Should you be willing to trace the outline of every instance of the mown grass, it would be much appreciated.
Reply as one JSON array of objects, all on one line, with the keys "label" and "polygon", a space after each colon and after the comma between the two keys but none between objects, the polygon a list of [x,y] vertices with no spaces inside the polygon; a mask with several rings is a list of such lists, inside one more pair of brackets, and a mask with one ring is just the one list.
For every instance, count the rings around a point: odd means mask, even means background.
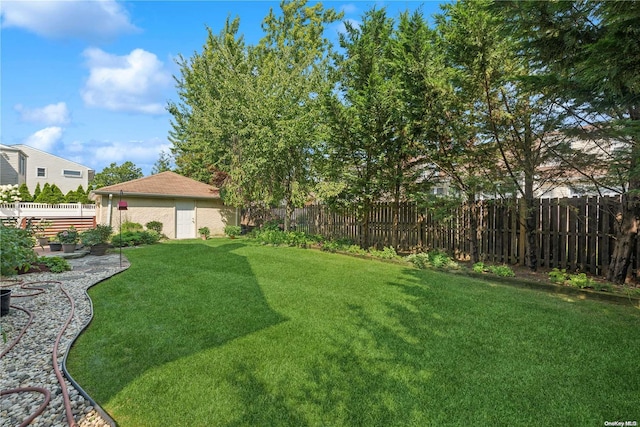
[{"label": "mown grass", "polygon": [[68,362],[72,376],[123,426],[266,426],[585,425],[603,426],[605,421],[640,419],[640,312],[635,308],[590,301],[573,301],[565,297],[407,267],[310,250],[265,247],[236,240],[174,242],[126,251],[132,268],[91,290],[97,317],[72,350]]}]

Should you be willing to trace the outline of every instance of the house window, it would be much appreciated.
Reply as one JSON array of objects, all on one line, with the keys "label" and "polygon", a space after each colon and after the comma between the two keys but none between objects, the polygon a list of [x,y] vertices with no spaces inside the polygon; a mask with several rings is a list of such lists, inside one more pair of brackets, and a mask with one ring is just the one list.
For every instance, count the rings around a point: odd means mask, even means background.
[{"label": "house window", "polygon": [[37,167],[37,172],[36,176],[40,178],[46,178],[46,168],[40,167],[38,169]]},{"label": "house window", "polygon": [[82,177],[82,171],[72,170],[63,170],[63,176],[68,177],[75,177],[77,178]]},{"label": "house window", "polygon": [[21,155],[19,157],[19,174],[21,175],[25,175],[26,171],[26,160],[25,156]]}]

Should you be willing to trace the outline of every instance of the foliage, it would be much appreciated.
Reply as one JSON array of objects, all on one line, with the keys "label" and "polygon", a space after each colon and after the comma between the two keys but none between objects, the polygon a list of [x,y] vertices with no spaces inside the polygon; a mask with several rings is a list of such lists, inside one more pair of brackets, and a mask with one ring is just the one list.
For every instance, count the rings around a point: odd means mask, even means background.
[{"label": "foliage", "polygon": [[25,202],[33,202],[34,198],[31,194],[30,195],[29,189],[25,182],[19,186],[18,190],[20,199],[20,201]]},{"label": "foliage", "polygon": [[12,203],[21,201],[21,196],[20,191],[18,185],[13,185],[9,184],[7,185],[0,185],[0,203]]},{"label": "foliage", "polygon": [[80,236],[82,243],[86,246],[93,246],[99,244],[103,244],[107,243],[113,234],[113,230],[111,226],[98,224],[95,228],[84,231]]},{"label": "foliage", "polygon": [[214,175],[223,176],[221,194],[227,204],[240,206],[257,203],[267,206],[282,202],[286,205],[285,229],[289,229],[289,218],[293,208],[303,203],[310,187],[312,176],[310,172],[312,156],[322,138],[319,94],[325,91],[329,43],[323,36],[326,27],[340,17],[333,9],[324,9],[320,3],[308,7],[305,0],[294,0],[280,3],[281,15],[271,10],[262,23],[264,36],[257,45],[247,46],[239,31],[240,19],[227,19],[222,31],[217,36],[208,28],[208,37],[201,53],[195,53],[190,59],[178,58],[181,76],[177,80],[180,103],[169,103],[169,112],[173,115],[170,136],[178,169],[187,176],[209,183]]},{"label": "foliage", "polygon": [[61,273],[65,271],[70,271],[71,267],[67,260],[61,257],[51,256],[43,257],[38,257],[38,263],[41,263],[47,266],[52,273]]},{"label": "foliage", "polygon": [[309,237],[305,233],[294,231],[287,231],[268,229],[266,230],[259,230],[254,233],[254,239],[263,244],[278,246],[280,245],[293,246],[305,248],[314,243],[314,239]]},{"label": "foliage", "polygon": [[241,228],[240,226],[232,225],[226,225],[224,228],[224,234],[230,237],[234,237],[237,236],[241,234]]},{"label": "foliage", "polygon": [[492,265],[487,268],[489,272],[498,276],[505,277],[512,277],[516,276],[512,268],[506,265]]},{"label": "foliage", "polygon": [[124,247],[155,244],[159,241],[161,236],[157,232],[150,230],[145,231],[123,231],[122,233],[113,235],[111,239],[111,243],[115,248]]},{"label": "foliage", "polygon": [[486,271],[487,271],[485,264],[482,262],[478,262],[473,264],[472,270],[477,273],[483,273]]},{"label": "foliage", "polygon": [[0,222],[0,275],[7,276],[15,275],[18,270],[28,270],[37,260],[37,256],[33,250],[34,241],[29,231],[13,227],[6,226]]},{"label": "foliage", "polygon": [[207,227],[201,227],[198,229],[198,233],[206,238],[209,238],[210,234],[210,229]]},{"label": "foliage", "polygon": [[158,159],[151,170],[151,175],[156,174],[167,171],[173,171],[173,162],[172,157],[170,153],[163,150],[160,153],[160,154]]},{"label": "foliage", "polygon": [[91,185],[96,189],[125,182],[143,177],[142,169],[135,166],[131,161],[127,161],[119,166],[114,162],[95,175],[93,180],[91,181]]},{"label": "foliage", "polygon": [[368,251],[370,255],[378,258],[391,260],[392,259],[398,259],[400,258],[397,253],[395,249],[392,247],[384,247],[382,251],[371,248]]},{"label": "foliage", "polygon": [[547,274],[549,275],[549,279],[554,283],[562,284],[567,280],[569,276],[566,271],[566,269],[562,269],[554,268]]},{"label": "foliage", "polygon": [[261,230],[273,230],[277,231],[283,229],[283,220],[279,219],[272,219],[264,222],[261,227]]},{"label": "foliage", "polygon": [[66,230],[61,231],[57,233],[57,237],[59,242],[63,244],[71,244],[78,243],[80,235],[75,227],[71,226]]},{"label": "foliage", "polygon": [[130,221],[125,221],[121,224],[120,228],[120,231],[124,232],[128,232],[130,231],[134,232],[143,230],[143,226],[139,223],[134,222]]},{"label": "foliage", "polygon": [[45,183],[43,188],[39,195],[35,198],[34,202],[39,203],[55,204],[64,203],[66,199],[64,195],[58,186],[54,184]]},{"label": "foliage", "polygon": [[437,250],[432,250],[425,253],[423,252],[409,255],[404,259],[420,269],[434,268],[435,269],[456,269],[460,266],[445,252]]},{"label": "foliage", "polygon": [[571,286],[577,287],[582,289],[589,287],[594,287],[594,281],[585,274],[587,273],[581,273],[577,274],[573,274],[568,277],[567,283]]},{"label": "foliage", "polygon": [[158,234],[162,234],[163,224],[162,222],[156,221],[151,221],[145,224],[145,225],[148,230],[151,230],[157,232]]}]

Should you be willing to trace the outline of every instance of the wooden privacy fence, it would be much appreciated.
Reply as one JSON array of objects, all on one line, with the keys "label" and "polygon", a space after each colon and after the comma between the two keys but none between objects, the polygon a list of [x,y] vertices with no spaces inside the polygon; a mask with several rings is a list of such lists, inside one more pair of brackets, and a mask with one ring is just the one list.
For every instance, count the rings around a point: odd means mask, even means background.
[{"label": "wooden privacy fence", "polygon": [[[617,197],[583,197],[579,198],[537,199],[535,212],[538,259],[540,267],[565,268],[571,271],[583,271],[598,275],[605,274],[613,251],[615,236],[615,219],[620,203]],[[469,257],[471,251],[470,210],[467,204],[455,207],[443,215],[442,209],[422,208],[412,203],[401,203],[399,207],[397,230],[397,250],[404,252],[425,251],[431,249],[443,249],[463,259]],[[525,234],[520,218],[523,201],[518,199],[486,200],[477,202],[478,251],[482,260],[496,263],[523,264],[525,257]],[[294,210],[292,222],[296,230],[312,234],[319,234],[332,239],[347,238],[359,243],[363,235],[362,225],[354,212],[335,212],[323,205],[312,205]],[[391,203],[378,203],[373,206],[369,221],[370,246],[378,247],[391,246],[393,241],[393,209]],[[632,265],[633,272],[638,269],[638,257],[640,246],[639,241],[634,249]],[[283,211],[278,209],[273,213],[282,217]]]}]

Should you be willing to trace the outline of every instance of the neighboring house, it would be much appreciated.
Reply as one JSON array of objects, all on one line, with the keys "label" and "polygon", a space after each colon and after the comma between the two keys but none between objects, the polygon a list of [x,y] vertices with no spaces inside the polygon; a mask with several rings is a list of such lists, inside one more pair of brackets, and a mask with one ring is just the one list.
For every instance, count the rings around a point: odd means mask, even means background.
[{"label": "neighboring house", "polygon": [[23,151],[17,148],[0,144],[0,185],[20,185],[26,182],[27,156]]},{"label": "neighboring house", "polygon": [[[2,161],[1,184],[26,184],[32,194],[39,183],[41,188],[47,183],[56,185],[64,194],[76,190],[80,185],[86,190],[95,173],[92,169],[82,165],[25,145],[16,145],[8,146],[0,145]],[[21,174],[24,178],[20,182]],[[7,170],[5,178],[5,165]],[[16,182],[16,173],[18,177]]]},{"label": "neighboring house", "polygon": [[[111,225],[117,233],[122,222],[134,222],[143,225],[151,221],[160,221],[163,225],[163,232],[168,238],[175,239],[196,238],[198,228],[208,227],[213,235],[223,235],[225,225],[239,225],[239,209],[224,206],[217,188],[169,171],[142,178],[97,189],[91,192],[91,197],[96,203],[96,220],[98,224]],[[120,200],[127,202],[127,210],[118,210]]]}]

